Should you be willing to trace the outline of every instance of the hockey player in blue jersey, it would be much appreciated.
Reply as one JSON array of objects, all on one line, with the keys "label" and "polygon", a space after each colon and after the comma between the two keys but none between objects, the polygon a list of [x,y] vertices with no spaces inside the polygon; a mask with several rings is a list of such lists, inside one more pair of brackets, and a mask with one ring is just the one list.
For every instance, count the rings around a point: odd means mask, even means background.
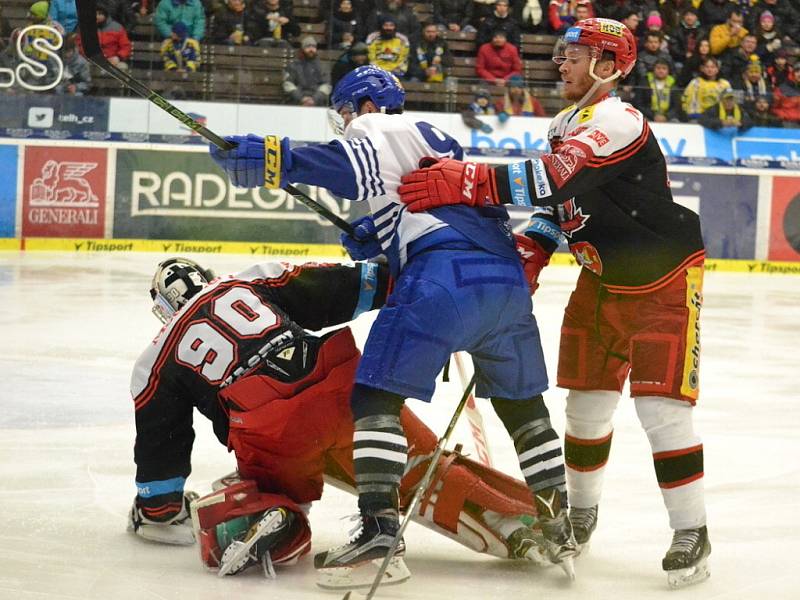
[{"label": "hockey player in blue jersey", "polygon": [[[315,564],[329,586],[354,587],[371,584],[370,569],[357,569],[384,558],[398,528],[397,489],[407,463],[407,443],[398,417],[407,396],[430,402],[437,376],[452,353],[463,349],[471,354],[478,377],[477,394],[492,400],[492,405],[513,440],[525,481],[533,493],[550,558],[571,576],[575,542],[567,512],[564,462],[559,438],[552,426],[541,394],[548,386],[538,329],[532,311],[530,293],[546,260],[544,250],[518,254],[504,208],[480,212],[456,205],[413,215],[400,203],[397,191],[403,173],[413,170],[425,157],[461,159],[463,152],[457,141],[428,123],[402,114],[405,92],[394,75],[371,65],[353,70],[339,82],[332,95],[333,109],[341,119],[345,139],[291,149],[287,137],[247,135],[226,138],[238,146],[228,152],[211,147],[211,156],[227,173],[236,186],[277,188],[289,183],[315,184],[353,201],[369,201],[371,215],[355,222],[355,237],[343,236],[343,242],[353,258],[366,259],[385,254],[396,282],[394,290],[377,316],[364,347],[351,400],[355,427],[353,453],[362,525],[360,533],[346,545],[316,555]],[[392,563],[401,561],[405,548],[402,542]]]}]

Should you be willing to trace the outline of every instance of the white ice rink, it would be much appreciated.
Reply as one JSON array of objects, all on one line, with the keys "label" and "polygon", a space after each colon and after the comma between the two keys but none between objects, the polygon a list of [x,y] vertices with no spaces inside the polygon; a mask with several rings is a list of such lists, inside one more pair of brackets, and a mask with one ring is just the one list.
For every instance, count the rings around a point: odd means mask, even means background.
[{"label": "white ice rink", "polygon": [[[133,361],[155,335],[160,325],[150,312],[149,281],[160,254],[92,255],[0,252],[0,597],[4,600],[99,599],[256,599],[342,598],[315,588],[310,556],[294,567],[279,570],[277,581],[266,581],[256,572],[222,580],[203,570],[195,548],[151,545],[125,531],[126,514],[135,493],[132,454],[134,427],[128,384]],[[702,392],[695,419],[705,445],[705,479],[712,546],[710,581],[676,592],[669,591],[659,564],[671,538],[655,477],[649,448],[630,401],[620,403],[599,523],[590,552],[576,562],[578,580],[570,585],[558,569],[542,570],[473,553],[414,524],[407,533],[407,562],[414,576],[406,584],[379,590],[378,599],[654,599],[800,599],[800,350],[800,277],[709,273],[706,279],[703,325]],[[578,271],[563,266],[546,269],[534,301],[550,371],[554,375],[561,313]],[[339,519],[354,512],[355,498],[330,489],[311,512],[315,551],[344,542],[351,523]],[[212,480],[233,468],[234,460],[213,438],[205,418],[198,416],[193,473],[186,488],[206,493]],[[460,393],[457,384],[440,384],[432,406],[409,403],[439,434],[444,428]],[[497,466],[519,477],[519,470],[511,446],[489,406],[482,402]],[[234,272],[248,265],[247,255],[205,256],[205,263],[218,271]],[[563,432],[563,390],[553,389],[545,394],[557,431]],[[365,315],[354,326],[359,341],[365,337],[370,321]],[[465,428],[455,434],[469,446]]]}]

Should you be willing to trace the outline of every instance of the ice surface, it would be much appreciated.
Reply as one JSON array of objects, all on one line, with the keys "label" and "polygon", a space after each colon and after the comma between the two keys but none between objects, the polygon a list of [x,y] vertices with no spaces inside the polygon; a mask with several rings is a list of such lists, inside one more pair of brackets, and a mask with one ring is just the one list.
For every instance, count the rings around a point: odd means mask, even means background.
[{"label": "ice surface", "polygon": [[[0,252],[0,599],[98,599],[341,598],[316,588],[309,556],[294,567],[280,569],[277,581],[264,581],[257,572],[221,580],[201,568],[196,549],[150,544],[125,532],[126,514],[134,495],[133,410],[128,391],[129,372],[138,354],[158,332],[159,324],[150,312],[149,281],[160,254],[94,255]],[[800,539],[800,360],[800,281],[797,277],[708,273],[703,314],[702,394],[694,422],[704,441],[712,578],[700,586],[670,593],[659,563],[671,537],[654,474],[649,448],[630,401],[620,403],[599,522],[590,553],[576,561],[578,580],[570,586],[558,568],[544,570],[479,555],[413,524],[407,533],[408,564],[414,576],[407,584],[379,590],[378,599],[500,598],[627,599],[675,598],[708,599],[800,599],[800,573],[796,568]],[[578,271],[572,268],[547,268],[534,301],[550,369],[554,375],[561,313]],[[340,520],[354,511],[355,499],[336,490],[328,490],[311,512],[315,551],[344,542],[351,522]],[[206,492],[215,478],[233,469],[234,461],[214,440],[206,420],[199,416],[189,489]],[[433,404],[409,403],[438,433],[444,429],[460,393],[456,383],[440,384]],[[481,401],[497,466],[510,473],[520,474],[511,446],[489,406]],[[249,256],[205,256],[207,265],[225,273],[247,267]],[[554,389],[545,394],[557,430],[563,432],[563,390]],[[365,315],[354,326],[359,341],[365,337],[370,321]],[[454,436],[470,447],[466,428],[461,426]]]}]

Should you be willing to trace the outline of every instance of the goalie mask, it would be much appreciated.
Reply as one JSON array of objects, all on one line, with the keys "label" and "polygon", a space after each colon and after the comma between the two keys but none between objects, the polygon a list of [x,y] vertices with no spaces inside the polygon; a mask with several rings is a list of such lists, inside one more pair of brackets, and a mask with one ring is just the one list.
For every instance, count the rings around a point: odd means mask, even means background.
[{"label": "goalie mask", "polygon": [[204,268],[190,259],[176,257],[165,260],[159,264],[152,280],[150,294],[153,301],[153,313],[164,323],[168,322],[172,316],[206,285],[215,277],[213,271]]}]

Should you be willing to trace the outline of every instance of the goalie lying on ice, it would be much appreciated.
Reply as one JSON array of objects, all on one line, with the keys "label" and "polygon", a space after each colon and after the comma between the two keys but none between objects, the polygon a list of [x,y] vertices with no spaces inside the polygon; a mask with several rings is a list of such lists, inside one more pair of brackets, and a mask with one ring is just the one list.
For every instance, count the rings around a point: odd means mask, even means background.
[{"label": "goalie lying on ice", "polygon": [[[173,258],[159,264],[151,289],[155,312],[166,324],[135,364],[131,385],[137,428],[135,450],[137,495],[130,513],[129,529],[144,539],[165,543],[189,544],[199,537],[202,562],[222,574],[235,574],[260,563],[267,574],[274,574],[273,565],[292,562],[310,550],[311,529],[304,508],[322,495],[323,480],[355,493],[353,463],[353,426],[349,400],[359,353],[348,327],[320,336],[307,332],[345,323],[362,312],[383,305],[390,279],[385,268],[376,264],[335,265],[267,263],[256,265],[237,275],[218,278],[189,259]],[[476,551],[504,558],[523,558],[543,564],[531,495],[524,483],[476,463],[454,451],[445,453],[415,520]],[[212,422],[219,441],[236,454],[239,477],[223,481],[213,493],[200,499],[184,491],[193,441],[192,412],[195,407]],[[401,507],[409,502],[435,448],[436,436],[406,407],[400,418],[411,449],[401,488]],[[354,581],[322,573],[319,585],[350,586]],[[400,558],[398,578],[409,576]]]}]

